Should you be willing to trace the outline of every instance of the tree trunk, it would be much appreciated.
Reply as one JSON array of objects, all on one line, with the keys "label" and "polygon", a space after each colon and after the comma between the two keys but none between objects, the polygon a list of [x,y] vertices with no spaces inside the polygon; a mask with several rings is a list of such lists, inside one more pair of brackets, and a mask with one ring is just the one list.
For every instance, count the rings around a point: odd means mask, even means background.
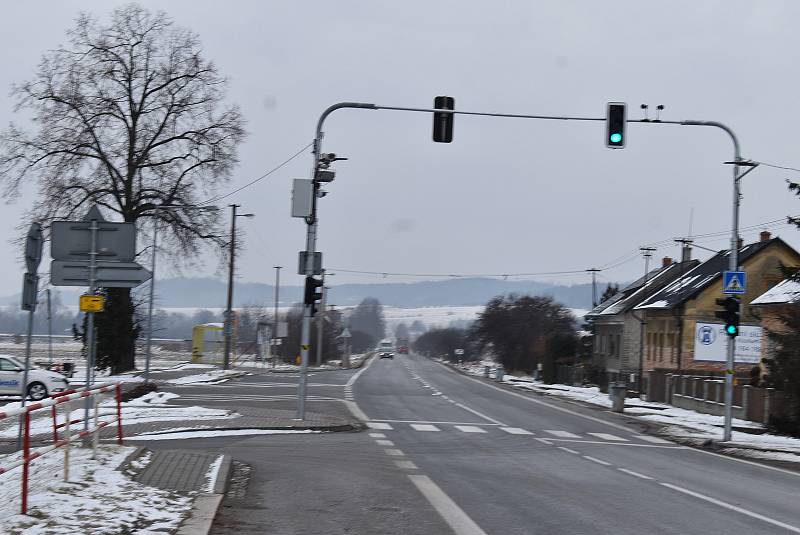
[{"label": "tree trunk", "polygon": [[97,357],[96,367],[101,370],[109,369],[111,374],[117,374],[127,372],[135,369],[135,344],[140,332],[140,327],[135,317],[135,309],[131,296],[131,288],[110,288],[105,290],[106,296],[105,311],[96,315]]}]

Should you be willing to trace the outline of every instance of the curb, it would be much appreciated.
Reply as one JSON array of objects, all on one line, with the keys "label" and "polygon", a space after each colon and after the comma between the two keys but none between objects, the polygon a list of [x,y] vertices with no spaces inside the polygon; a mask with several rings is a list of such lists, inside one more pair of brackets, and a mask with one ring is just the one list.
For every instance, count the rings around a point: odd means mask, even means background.
[{"label": "curb", "polygon": [[188,517],[181,524],[176,535],[207,535],[210,531],[228,486],[232,459],[230,455],[223,455],[223,459],[211,493],[200,493],[194,499],[192,507]]},{"label": "curb", "polygon": [[[205,427],[192,429],[186,428],[179,431],[169,431],[145,433],[148,437],[159,436],[167,436],[171,434],[200,431],[231,431],[254,430],[298,431],[342,432],[359,432],[366,429],[366,425],[360,422],[352,422],[350,423],[332,426],[312,426],[296,427],[274,426],[260,426],[256,427],[252,426],[242,427]],[[125,436],[125,441],[135,441],[137,436]],[[101,439],[101,441],[106,441],[112,439]]]}]

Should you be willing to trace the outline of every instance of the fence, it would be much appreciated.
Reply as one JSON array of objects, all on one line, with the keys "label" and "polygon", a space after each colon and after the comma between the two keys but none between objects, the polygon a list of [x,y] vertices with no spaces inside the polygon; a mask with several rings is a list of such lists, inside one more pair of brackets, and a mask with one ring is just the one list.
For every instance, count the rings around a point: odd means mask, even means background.
[{"label": "fence", "polygon": [[[707,376],[683,375],[653,372],[649,374],[648,400],[665,402],[677,407],[689,409],[708,414],[724,415],[724,403],[725,387],[723,378]],[[766,424],[771,417],[781,413],[783,405],[783,396],[772,388],[760,388],[742,384],[735,384],[733,394],[733,417],[741,419]]]},{"label": "fence", "polygon": [[[74,440],[91,436],[94,457],[101,429],[113,423],[117,423],[117,440],[121,445],[123,437],[121,409],[121,383],[94,386],[80,391],[64,392],[42,401],[0,413],[0,420],[20,416],[22,420],[22,454],[21,458],[5,466],[0,466],[0,475],[18,467],[22,466],[21,489],[21,514],[27,514],[29,467],[32,461],[61,447],[65,447],[64,476],[66,482],[69,478],[69,457],[70,443]],[[36,450],[31,451],[31,415],[35,412],[50,408],[52,421],[52,444]],[[106,421],[99,421],[99,397],[104,394],[114,394],[116,405],[116,417]],[[70,406],[73,401],[90,398],[89,402],[93,405],[93,418],[72,420]],[[71,426],[81,422],[85,423],[85,429],[74,435],[71,432]],[[59,423],[57,408],[63,405],[65,412],[63,422]],[[59,436],[59,429],[63,429],[63,433]],[[94,420],[92,428],[88,425]]]}]

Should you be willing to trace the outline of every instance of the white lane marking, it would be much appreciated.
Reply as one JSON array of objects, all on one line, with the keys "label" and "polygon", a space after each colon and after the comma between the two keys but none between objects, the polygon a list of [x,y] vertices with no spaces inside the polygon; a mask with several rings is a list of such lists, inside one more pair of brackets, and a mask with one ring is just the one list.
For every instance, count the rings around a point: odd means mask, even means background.
[{"label": "white lane marking", "polygon": [[626,442],[627,439],[614,435],[603,433],[586,433],[588,434],[604,440],[611,441],[617,441]]},{"label": "white lane marking", "polygon": [[381,419],[374,419],[370,421],[377,422],[397,423],[420,424],[430,424],[435,425],[439,424],[444,425],[463,425],[486,426],[496,426],[500,424],[484,423],[463,422],[449,421],[429,421],[407,420]]},{"label": "white lane marking", "polygon": [[523,435],[532,435],[533,433],[527,430],[515,427],[500,427],[500,429],[510,434]]},{"label": "white lane marking", "polygon": [[749,510],[745,509],[738,505],[734,505],[715,499],[703,494],[699,493],[671,484],[661,482],[660,485],[671,489],[708,502],[753,518],[763,521],[772,525],[780,527],[795,533],[800,533],[800,528],[795,526],[790,525]]},{"label": "white lane marking", "polygon": [[618,468],[619,471],[626,473],[635,477],[647,480],[653,480],[654,478],[639,473],[634,471],[623,468]]},{"label": "white lane marking", "polygon": [[349,400],[343,400],[343,401],[354,417],[360,421],[364,422],[370,419],[367,416],[359,407],[355,401],[347,399]]},{"label": "white lane marking", "polygon": [[395,464],[398,468],[412,470],[417,470],[418,468],[412,461],[402,460],[397,460],[399,461],[394,461]]},{"label": "white lane marking", "polygon": [[455,428],[463,432],[468,433],[486,433],[486,430],[482,428],[474,426],[470,426],[456,425]]},{"label": "white lane marking", "polygon": [[587,415],[562,407],[546,402],[512,391],[508,390],[462,374],[445,365],[441,365],[454,374],[456,374],[468,380],[484,386],[504,393],[513,396],[523,399],[531,403],[545,406],[551,409],[596,422],[614,428],[628,432],[631,430],[621,425],[605,421],[605,420]]},{"label": "white lane marking", "polygon": [[573,433],[567,431],[555,430],[544,430],[545,432],[553,435],[556,436],[564,438],[574,438],[578,439],[582,437]]},{"label": "white lane marking", "polygon": [[417,431],[440,431],[440,429],[434,425],[426,424],[411,424],[411,427]]},{"label": "white lane marking", "polygon": [[393,441],[389,440],[377,439],[379,440],[376,440],[377,445],[382,446],[391,447],[395,445]]},{"label": "white lane marking", "polygon": [[752,466],[771,470],[798,477],[800,477],[800,472],[799,472],[762,464],[755,462],[742,459],[700,449],[686,447],[682,448],[695,452],[715,456],[720,458],[747,464]]},{"label": "white lane marking", "polygon": [[390,424],[386,423],[374,422],[367,422],[367,426],[373,429],[384,430],[393,430],[393,428]]},{"label": "white lane marking", "polygon": [[630,447],[649,448],[674,449],[681,449],[688,450],[692,448],[686,446],[672,445],[642,444],[626,442],[625,443],[619,442],[595,441],[582,439],[567,439],[551,438],[550,441],[555,442],[564,442],[586,444],[592,444],[609,445]]},{"label": "white lane marking", "polygon": [[386,438],[386,435],[383,433],[369,433],[369,435],[371,438],[382,439]]},{"label": "white lane marking", "polygon": [[370,358],[365,364],[363,364],[361,369],[357,372],[349,379],[345,385],[345,387],[351,388],[356,381],[360,376],[362,374],[368,369],[375,360],[374,358]]},{"label": "white lane marking", "polygon": [[634,438],[645,441],[659,444],[670,443],[670,441],[657,437],[645,435],[635,435]]},{"label": "white lane marking", "polygon": [[411,481],[442,517],[456,535],[486,535],[486,533],[437,485],[428,477],[422,475],[408,475]]},{"label": "white lane marking", "polygon": [[404,453],[399,449],[385,449],[384,451],[387,455],[392,456],[404,456]]},{"label": "white lane marking", "polygon": [[541,438],[539,437],[534,437],[534,440],[536,440],[547,445],[552,445],[552,443],[550,439]]},{"label": "white lane marking", "polygon": [[612,464],[610,463],[590,456],[584,455],[582,457],[593,462],[606,466],[610,466]]},{"label": "white lane marking", "polygon": [[484,419],[497,425],[506,425],[501,422],[486,415],[463,404],[458,402],[454,402],[455,405],[476,415]]},{"label": "white lane marking", "polygon": [[560,446],[556,448],[573,454],[580,455],[580,452],[571,449],[566,447],[562,447]]}]

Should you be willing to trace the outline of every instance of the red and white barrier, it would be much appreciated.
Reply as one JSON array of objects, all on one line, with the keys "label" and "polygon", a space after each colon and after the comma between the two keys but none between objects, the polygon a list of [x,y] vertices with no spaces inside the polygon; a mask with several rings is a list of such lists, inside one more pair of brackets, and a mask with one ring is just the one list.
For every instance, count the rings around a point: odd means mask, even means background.
[{"label": "red and white barrier", "polygon": [[[109,383],[95,386],[79,391],[69,391],[57,394],[48,399],[21,407],[0,412],[0,420],[18,416],[22,417],[23,433],[23,454],[20,459],[5,466],[0,466],[0,475],[20,466],[23,470],[21,481],[21,514],[27,514],[29,467],[31,461],[64,446],[65,459],[64,466],[65,482],[69,477],[69,445],[75,438],[80,439],[92,435],[93,457],[97,446],[99,435],[99,430],[113,423],[117,423],[117,442],[121,445],[123,439],[121,405],[121,383]],[[30,429],[31,413],[51,407],[53,437],[52,444],[32,451],[30,445]],[[70,432],[70,426],[85,421],[81,419],[71,420],[70,402],[92,397],[94,408],[93,428],[87,423],[86,428],[73,436]],[[99,421],[99,399],[102,394],[114,394],[116,403],[116,416],[108,421]],[[57,406],[65,406],[65,422],[57,424]],[[63,436],[59,437],[60,428],[64,429]]]}]

